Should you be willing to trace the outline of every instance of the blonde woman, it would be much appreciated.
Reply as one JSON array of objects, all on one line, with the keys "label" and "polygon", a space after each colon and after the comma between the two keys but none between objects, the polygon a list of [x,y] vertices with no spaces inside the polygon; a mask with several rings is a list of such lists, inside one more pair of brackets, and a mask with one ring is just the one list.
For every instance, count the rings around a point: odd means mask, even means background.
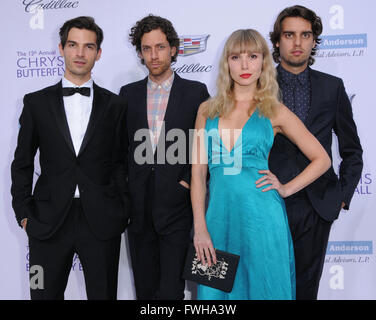
[{"label": "blonde woman", "polygon": [[[194,243],[197,255],[201,262],[210,266],[217,261],[214,248],[240,255],[240,259],[233,290],[229,293],[204,286],[198,286],[198,299],[295,299],[295,274],[293,249],[283,198],[295,193],[314,181],[328,169],[331,163],[327,154],[318,141],[311,135],[302,122],[278,100],[278,90],[272,58],[265,40],[256,30],[236,30],[227,40],[221,57],[216,96],[201,105],[196,120],[196,133],[194,141],[191,189],[191,196],[194,215]],[[268,170],[268,155],[273,143],[274,137],[277,133],[281,133],[294,142],[297,146],[311,162],[303,172],[284,185]],[[205,199],[208,168],[210,173],[209,188],[209,204],[205,215]]]}]

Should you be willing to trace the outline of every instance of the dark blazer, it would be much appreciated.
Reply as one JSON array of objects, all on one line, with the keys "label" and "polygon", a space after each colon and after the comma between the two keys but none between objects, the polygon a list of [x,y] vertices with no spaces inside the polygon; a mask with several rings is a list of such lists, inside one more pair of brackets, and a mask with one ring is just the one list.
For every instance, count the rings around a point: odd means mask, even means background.
[{"label": "dark blazer", "polygon": [[[11,192],[13,199],[12,203],[19,225],[23,218],[28,218],[26,230],[29,235],[41,240],[47,239],[53,235],[62,223],[70,207],[77,184],[79,188],[81,202],[89,225],[96,236],[101,239],[108,239],[123,233],[128,221],[128,214],[126,210],[128,193],[125,181],[126,171],[126,153],[124,139],[126,132],[126,105],[121,98],[107,90],[93,85],[94,93],[92,109],[89,122],[78,156],[75,153],[65,113],[62,95],[62,81],[55,85],[24,96],[24,106],[20,119],[20,129],[14,159],[11,166],[12,182]],[[38,148],[40,153],[40,165],[41,171],[32,195],[32,188],[34,169],[34,157]]]},{"label": "dark blazer", "polygon": [[[305,188],[307,194],[316,212],[325,220],[332,221],[338,217],[343,201],[346,205],[344,209],[348,209],[355,189],[360,178],[363,166],[362,155],[362,150],[352,112],[352,108],[341,79],[334,76],[310,69],[311,93],[311,106],[305,124],[308,129],[319,141],[332,159],[332,131],[338,136],[339,153],[342,159],[339,170],[339,179],[335,173],[332,167],[322,176]],[[297,175],[309,164],[309,160],[304,156],[294,144],[281,134],[277,134],[269,158],[269,168],[279,178],[282,183],[286,183]],[[278,76],[278,82],[282,81]]]},{"label": "dark blazer", "polygon": [[[181,185],[179,181],[183,180],[190,184],[191,168],[189,161],[190,147],[189,130],[194,129],[197,112],[200,104],[207,99],[209,95],[205,84],[195,81],[183,79],[175,74],[164,119],[164,131],[162,130],[156,150],[149,163],[138,164],[135,158],[135,152],[143,143],[151,150],[150,136],[146,135],[141,141],[136,141],[135,134],[140,129],[148,129],[147,112],[147,77],[140,81],[123,86],[119,94],[127,100],[127,122],[129,149],[129,188],[132,204],[130,229],[134,232],[140,231],[142,227],[147,205],[151,203],[155,227],[158,232],[167,234],[175,230],[191,228],[192,220],[192,211],[190,201],[190,191]],[[169,163],[167,157],[169,147],[177,141],[177,137],[173,137],[172,141],[166,141],[166,134],[172,129],[182,129],[186,140],[185,148],[175,152],[184,160],[177,163]],[[154,194],[148,194],[148,182],[154,183]],[[157,161],[157,155],[161,156],[165,161]],[[150,181],[150,175],[154,172],[154,178]],[[162,142],[166,142],[164,148]]]}]

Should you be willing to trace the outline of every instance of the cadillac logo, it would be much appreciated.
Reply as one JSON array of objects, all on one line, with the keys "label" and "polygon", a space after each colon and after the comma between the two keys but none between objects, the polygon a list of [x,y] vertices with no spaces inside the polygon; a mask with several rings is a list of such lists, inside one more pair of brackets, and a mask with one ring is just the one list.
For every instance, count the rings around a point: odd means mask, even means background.
[{"label": "cadillac logo", "polygon": [[206,50],[206,45],[209,35],[183,35],[185,36],[180,36],[179,53],[180,56],[187,56],[202,52]]}]

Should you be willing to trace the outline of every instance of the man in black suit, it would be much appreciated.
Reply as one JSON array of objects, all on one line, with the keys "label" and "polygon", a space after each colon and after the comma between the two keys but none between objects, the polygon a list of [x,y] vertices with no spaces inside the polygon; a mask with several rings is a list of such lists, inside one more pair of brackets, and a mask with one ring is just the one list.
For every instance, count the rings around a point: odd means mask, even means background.
[{"label": "man in black suit", "polygon": [[[116,299],[117,291],[117,281],[120,245],[120,237],[128,222],[126,176],[126,140],[125,103],[120,97],[96,85],[91,78],[91,71],[101,55],[101,43],[103,39],[103,33],[92,17],[79,17],[66,22],[60,29],[60,53],[65,59],[65,76],[59,83],[36,92],[25,95],[17,146],[11,168],[13,205],[17,221],[27,232],[29,239],[30,266],[40,266],[43,271],[43,281],[35,288],[31,288],[31,299],[63,299],[74,254],[78,253],[83,269],[88,299]],[[41,172],[32,194],[34,158],[39,148]]]},{"label": "man in black suit", "polygon": [[[314,62],[313,56],[320,41],[319,36],[323,30],[321,20],[313,11],[301,6],[295,6],[284,9],[278,16],[270,36],[274,50],[273,55],[275,62],[280,63],[277,68],[278,80],[284,104],[300,118],[320,142],[331,157],[332,139],[332,130],[337,136],[341,161],[338,178],[332,167],[321,177],[300,192],[285,199],[288,217],[294,243],[296,268],[297,299],[316,300],[331,226],[342,208],[348,210],[350,202],[362,172],[362,150],[353,117],[351,105],[341,79],[309,68]],[[289,181],[305,169],[309,161],[290,140],[278,134],[275,139],[269,158],[269,167],[282,183]]]},{"label": "man in black suit", "polygon": [[191,172],[189,161],[189,129],[193,129],[198,108],[209,96],[206,86],[199,82],[182,79],[171,70],[171,62],[176,61],[179,45],[179,39],[170,21],[157,16],[149,15],[136,23],[131,30],[130,38],[137,51],[142,63],[146,65],[150,75],[143,80],[121,87],[120,95],[127,99],[127,122],[129,145],[129,188],[132,206],[131,213],[131,223],[128,231],[128,235],[137,299],[183,299],[185,283],[181,277],[192,225],[192,213],[189,188]]}]

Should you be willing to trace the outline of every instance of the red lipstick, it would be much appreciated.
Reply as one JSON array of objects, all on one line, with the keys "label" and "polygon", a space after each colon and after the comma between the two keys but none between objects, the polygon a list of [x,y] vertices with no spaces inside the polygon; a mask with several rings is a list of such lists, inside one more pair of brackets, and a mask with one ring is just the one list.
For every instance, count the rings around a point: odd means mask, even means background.
[{"label": "red lipstick", "polygon": [[251,74],[245,73],[247,74],[242,74],[239,76],[245,79],[249,78],[252,74]]}]

